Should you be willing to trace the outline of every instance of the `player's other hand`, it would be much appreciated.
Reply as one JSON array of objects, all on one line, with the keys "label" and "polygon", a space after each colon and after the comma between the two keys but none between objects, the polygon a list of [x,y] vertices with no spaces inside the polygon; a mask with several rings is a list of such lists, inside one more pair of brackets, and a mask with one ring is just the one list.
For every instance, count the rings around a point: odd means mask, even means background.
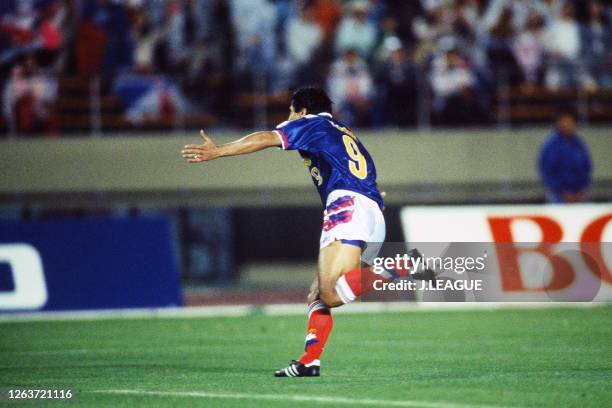
[{"label": "player's other hand", "polygon": [[198,163],[212,160],[219,157],[218,151],[217,147],[210,137],[202,130],[200,130],[200,135],[203,140],[203,144],[199,145],[195,145],[191,144],[185,145],[181,152],[183,157],[187,162],[192,163]]}]

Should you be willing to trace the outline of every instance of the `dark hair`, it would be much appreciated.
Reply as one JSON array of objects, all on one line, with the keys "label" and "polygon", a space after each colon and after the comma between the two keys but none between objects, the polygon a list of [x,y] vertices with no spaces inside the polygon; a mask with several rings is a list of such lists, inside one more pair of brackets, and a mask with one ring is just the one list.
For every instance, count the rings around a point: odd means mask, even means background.
[{"label": "dark hair", "polygon": [[298,112],[305,108],[308,114],[316,114],[324,112],[331,113],[332,107],[332,101],[323,89],[314,87],[300,88],[292,95],[291,103],[295,111]]}]

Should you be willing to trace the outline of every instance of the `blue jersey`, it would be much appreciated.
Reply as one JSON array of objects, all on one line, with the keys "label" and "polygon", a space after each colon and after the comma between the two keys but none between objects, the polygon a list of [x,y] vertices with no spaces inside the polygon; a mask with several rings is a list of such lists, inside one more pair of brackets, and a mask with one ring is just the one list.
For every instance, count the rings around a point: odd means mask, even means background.
[{"label": "blue jersey", "polygon": [[310,174],[325,207],[328,195],[333,191],[339,189],[349,190],[362,194],[378,203],[381,210],[384,204],[376,183],[376,169],[370,154],[350,130],[337,121],[329,113],[321,113],[317,115],[308,115],[296,120],[282,123],[275,129],[281,140],[283,150],[298,150],[309,170]]}]

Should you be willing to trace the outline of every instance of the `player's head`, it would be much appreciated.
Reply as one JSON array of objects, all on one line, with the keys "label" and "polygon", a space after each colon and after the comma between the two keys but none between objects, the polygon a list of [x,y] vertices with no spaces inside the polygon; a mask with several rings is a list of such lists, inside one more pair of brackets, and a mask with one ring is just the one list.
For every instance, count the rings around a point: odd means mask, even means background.
[{"label": "player's head", "polygon": [[568,137],[572,137],[575,132],[576,119],[576,115],[573,109],[566,106],[564,106],[557,110],[556,120],[556,124],[557,128],[562,135]]},{"label": "player's head", "polygon": [[332,101],[323,89],[314,87],[298,89],[293,95],[291,101],[289,120],[299,119],[307,114],[316,114],[326,112],[331,114],[332,106]]}]

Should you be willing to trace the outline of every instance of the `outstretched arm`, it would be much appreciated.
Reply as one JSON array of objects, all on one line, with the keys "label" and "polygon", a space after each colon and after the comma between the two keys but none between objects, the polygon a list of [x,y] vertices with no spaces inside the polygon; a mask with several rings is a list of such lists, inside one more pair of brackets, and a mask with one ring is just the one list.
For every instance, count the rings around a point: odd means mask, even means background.
[{"label": "outstretched arm", "polygon": [[277,135],[271,131],[261,131],[250,134],[238,140],[228,143],[220,145],[216,145],[202,129],[200,133],[204,143],[200,145],[192,145],[194,144],[185,145],[181,153],[184,159],[190,163],[198,163],[213,160],[220,157],[233,156],[251,153],[275,146],[280,146],[281,142]]}]

